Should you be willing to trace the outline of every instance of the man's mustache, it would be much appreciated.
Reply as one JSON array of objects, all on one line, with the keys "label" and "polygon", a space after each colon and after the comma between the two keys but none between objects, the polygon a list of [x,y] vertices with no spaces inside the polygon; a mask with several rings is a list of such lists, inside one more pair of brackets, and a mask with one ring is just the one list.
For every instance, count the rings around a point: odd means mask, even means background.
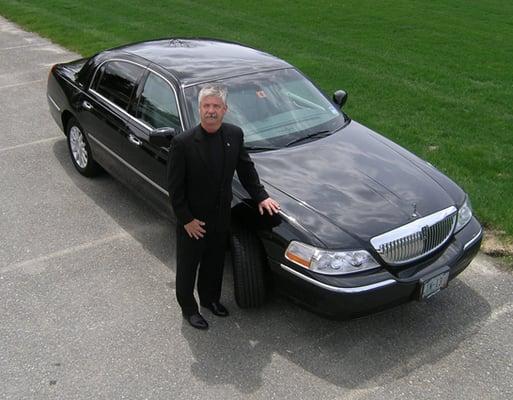
[{"label": "man's mustache", "polygon": [[207,118],[217,118],[217,113],[206,113],[204,116]]}]

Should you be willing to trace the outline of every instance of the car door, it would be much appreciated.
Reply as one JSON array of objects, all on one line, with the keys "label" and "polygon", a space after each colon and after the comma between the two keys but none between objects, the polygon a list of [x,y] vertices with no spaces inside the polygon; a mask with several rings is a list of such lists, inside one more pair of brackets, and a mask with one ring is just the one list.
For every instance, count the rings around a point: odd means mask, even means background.
[{"label": "car door", "polygon": [[146,69],[145,66],[128,60],[117,59],[107,61],[100,65],[86,94],[81,101],[79,115],[79,120],[86,132],[95,157],[101,161],[102,165],[106,165],[119,170],[126,151],[126,133],[125,128],[131,117],[127,111],[131,99],[134,95],[138,84],[143,76]]},{"label": "car door", "polygon": [[172,83],[163,75],[153,69],[149,68],[140,86],[129,110],[130,114],[138,121],[127,126],[128,147],[126,153],[126,158],[129,163],[140,172],[143,177],[147,178],[149,184],[167,196],[167,163],[169,148],[156,146],[149,142],[150,133],[155,129],[166,127],[174,128],[177,134],[183,130],[181,114],[178,105],[178,99],[176,90]]}]

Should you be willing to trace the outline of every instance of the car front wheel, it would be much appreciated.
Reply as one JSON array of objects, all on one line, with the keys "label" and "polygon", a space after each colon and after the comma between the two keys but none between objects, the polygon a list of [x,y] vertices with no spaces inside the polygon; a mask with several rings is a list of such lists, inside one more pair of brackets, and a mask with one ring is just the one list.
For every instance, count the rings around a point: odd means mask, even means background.
[{"label": "car front wheel", "polygon": [[266,260],[264,249],[258,237],[253,233],[247,230],[237,230],[231,233],[230,242],[234,281],[235,299],[239,307],[244,308],[254,308],[260,306],[265,302],[268,290]]},{"label": "car front wheel", "polygon": [[89,144],[81,126],[75,118],[71,118],[68,122],[67,127],[67,139],[69,152],[73,163],[78,172],[85,176],[90,177],[97,175],[101,171],[101,167],[96,162],[93,158]]}]

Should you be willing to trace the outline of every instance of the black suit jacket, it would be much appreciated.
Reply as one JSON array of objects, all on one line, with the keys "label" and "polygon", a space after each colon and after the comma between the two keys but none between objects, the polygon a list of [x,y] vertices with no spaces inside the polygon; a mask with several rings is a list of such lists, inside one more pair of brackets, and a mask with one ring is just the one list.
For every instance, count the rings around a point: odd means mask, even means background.
[{"label": "black suit jacket", "polygon": [[221,131],[224,153],[224,164],[220,186],[215,182],[209,169],[208,158],[208,143],[200,125],[174,137],[171,144],[168,166],[169,195],[178,222],[182,225],[189,223],[195,218],[206,222],[205,230],[209,231],[209,225],[219,231],[225,231],[229,229],[232,194],[232,180],[236,170],[240,181],[243,186],[257,203],[269,197],[260,181],[253,163],[243,144],[243,132],[239,127],[226,123],[222,123]]}]

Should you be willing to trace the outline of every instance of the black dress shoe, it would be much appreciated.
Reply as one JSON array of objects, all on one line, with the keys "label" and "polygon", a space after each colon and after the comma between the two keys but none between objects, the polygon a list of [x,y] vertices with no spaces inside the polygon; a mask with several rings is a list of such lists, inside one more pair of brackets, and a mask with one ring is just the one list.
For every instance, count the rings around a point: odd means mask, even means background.
[{"label": "black dress shoe", "polygon": [[204,307],[210,310],[213,314],[217,316],[224,317],[228,316],[229,314],[228,310],[219,302],[210,302],[212,303],[205,304],[201,304],[203,308]]},{"label": "black dress shoe", "polygon": [[208,329],[209,326],[207,321],[205,320],[201,314],[197,313],[189,315],[187,315],[183,314],[183,317],[188,321],[190,325],[197,329],[201,329],[203,330]]}]

